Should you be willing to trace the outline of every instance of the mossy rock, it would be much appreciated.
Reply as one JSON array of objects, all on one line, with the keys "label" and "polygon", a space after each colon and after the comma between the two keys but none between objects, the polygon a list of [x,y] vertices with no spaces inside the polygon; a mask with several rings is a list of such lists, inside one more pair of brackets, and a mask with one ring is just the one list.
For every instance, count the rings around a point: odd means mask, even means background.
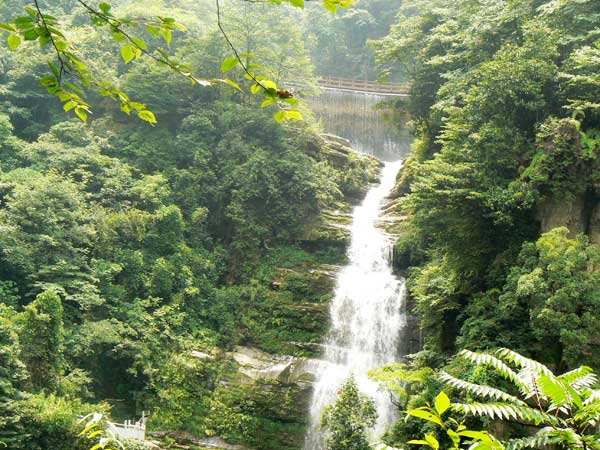
[{"label": "mossy rock", "polygon": [[279,269],[276,277],[272,282],[272,286],[276,286],[278,291],[284,291],[290,293],[293,301],[321,303],[326,302],[331,299],[332,293],[335,286],[335,275],[338,269],[334,266],[318,267],[307,267],[301,270],[291,269]]},{"label": "mossy rock", "polygon": [[345,246],[349,244],[351,236],[350,228],[352,224],[352,214],[347,210],[326,210],[321,213],[314,222],[307,226],[304,234],[299,240],[306,242],[320,242],[327,245],[334,243]]}]

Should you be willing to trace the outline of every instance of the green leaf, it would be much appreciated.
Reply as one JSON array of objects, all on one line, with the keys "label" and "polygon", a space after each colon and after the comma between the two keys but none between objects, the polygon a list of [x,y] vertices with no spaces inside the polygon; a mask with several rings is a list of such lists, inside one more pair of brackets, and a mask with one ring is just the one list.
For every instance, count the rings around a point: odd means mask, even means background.
[{"label": "green leaf", "polygon": [[24,10],[33,18],[37,17],[37,11],[33,6],[29,5],[25,6]]},{"label": "green leaf", "polygon": [[260,80],[260,85],[261,83],[263,87],[268,90],[277,90],[277,85],[274,81],[267,79],[262,79],[264,80]]},{"label": "green leaf", "polygon": [[285,113],[286,120],[296,120],[298,121],[303,120],[303,116],[301,112],[297,110],[286,110]]},{"label": "green leaf", "polygon": [[146,26],[146,31],[154,37],[159,37],[160,33],[160,28],[157,26],[150,24]]},{"label": "green leaf", "polygon": [[108,14],[111,8],[111,5],[105,2],[101,2],[98,7],[104,14]]},{"label": "green leaf", "polygon": [[453,449],[458,449],[460,445],[460,435],[455,431],[451,429],[447,429],[446,432],[453,444]]},{"label": "green leaf", "polygon": [[136,46],[143,50],[147,50],[148,47],[145,41],[141,39],[136,37],[132,37],[131,40]]},{"label": "green leaf", "polygon": [[123,61],[127,64],[132,61],[135,57],[136,55],[135,48],[128,44],[123,46],[122,46],[120,51]]},{"label": "green leaf", "polygon": [[496,400],[501,400],[518,404],[525,405],[525,403],[516,397],[498,389],[486,385],[482,385],[468,382],[454,377],[444,371],[440,371],[439,376],[440,380],[453,387],[460,390],[464,393],[468,392],[475,395]]},{"label": "green leaf", "polygon": [[29,29],[33,27],[33,22],[31,17],[25,16],[21,16],[14,19],[14,23],[18,29],[23,30]]},{"label": "green leaf", "polygon": [[300,8],[304,8],[304,0],[290,0],[290,3],[294,6]]},{"label": "green leaf", "polygon": [[21,38],[16,34],[10,34],[7,39],[7,43],[10,50],[14,51],[20,46],[21,42]]},{"label": "green leaf", "polygon": [[37,39],[39,37],[39,33],[37,29],[33,28],[23,32],[23,36],[24,40],[28,41],[32,41]]},{"label": "green leaf", "polygon": [[68,112],[69,111],[75,107],[77,106],[77,102],[72,100],[69,101],[63,105],[63,107],[64,111]]},{"label": "green leaf", "polygon": [[446,411],[447,411],[451,404],[450,400],[443,390],[437,396],[434,401],[435,408],[438,413],[440,416]]},{"label": "green leaf", "polygon": [[222,79],[220,81],[228,85],[241,92],[242,90],[238,83],[235,82],[235,81],[228,79]]},{"label": "green leaf", "polygon": [[443,427],[443,422],[439,417],[428,411],[424,408],[418,408],[412,409],[407,411],[407,414],[415,417],[420,418],[439,425]]},{"label": "green leaf", "polygon": [[6,23],[0,23],[0,30],[2,30],[10,32],[14,32],[16,29],[12,24]]},{"label": "green leaf", "polygon": [[464,430],[457,433],[461,436],[462,436],[477,440],[487,440],[491,439],[487,432],[481,431]]},{"label": "green leaf", "polygon": [[74,110],[74,111],[77,116],[82,122],[86,122],[88,118],[88,116],[87,112],[84,108],[80,107],[76,107]]},{"label": "green leaf", "polygon": [[272,97],[267,97],[261,104],[261,108],[265,108],[270,106],[276,103],[276,99]]},{"label": "green leaf", "polygon": [[551,400],[554,405],[559,406],[566,404],[569,400],[569,396],[567,391],[560,381],[555,378],[554,376],[550,376],[546,374],[541,374],[537,381],[542,393]]},{"label": "green leaf", "polygon": [[525,423],[530,423],[536,425],[543,424],[555,425],[559,420],[551,415],[528,406],[517,405],[508,403],[498,403],[488,403],[452,404],[452,410],[469,415],[490,417],[491,419],[514,420]]},{"label": "green leaf", "polygon": [[258,84],[253,84],[250,89],[252,93],[256,95],[257,94],[261,91],[262,87]]},{"label": "green leaf", "polygon": [[424,440],[411,440],[407,441],[408,444],[419,445],[423,445],[430,446],[429,442],[428,442]]},{"label": "green leaf", "polygon": [[73,83],[68,81],[64,83],[65,88],[67,88],[74,92],[80,96],[84,97],[84,93],[83,91],[80,87]]},{"label": "green leaf", "polygon": [[40,47],[41,48],[45,47],[50,41],[50,39],[49,35],[41,35],[38,40]]},{"label": "green leaf", "polygon": [[231,71],[234,68],[239,65],[240,62],[237,57],[233,56],[231,56],[224,59],[221,65],[221,71],[224,73]]},{"label": "green leaf", "polygon": [[163,28],[160,31],[160,33],[163,38],[167,44],[168,45],[170,45],[172,41],[172,30]]},{"label": "green leaf", "polygon": [[331,0],[324,0],[323,5],[325,8],[326,9],[331,12],[334,13],[337,11],[337,6],[335,2]]},{"label": "green leaf", "polygon": [[123,42],[126,40],[126,36],[122,33],[117,31],[113,31],[111,34],[112,38],[116,41],[119,42]]},{"label": "green leaf", "polygon": [[433,434],[431,434],[429,433],[425,435],[425,439],[429,444],[432,449],[437,450],[439,449],[439,443],[438,441]]},{"label": "green leaf", "polygon": [[285,112],[283,111],[278,111],[273,116],[276,121],[276,122],[281,123],[285,121]]},{"label": "green leaf", "polygon": [[58,39],[55,39],[55,44],[57,49],[62,52],[63,51],[64,51],[68,48],[68,44],[66,41]]},{"label": "green leaf", "polygon": [[147,110],[143,110],[138,112],[138,117],[142,120],[147,122],[153,125],[157,123],[157,121],[155,115],[151,111]]}]

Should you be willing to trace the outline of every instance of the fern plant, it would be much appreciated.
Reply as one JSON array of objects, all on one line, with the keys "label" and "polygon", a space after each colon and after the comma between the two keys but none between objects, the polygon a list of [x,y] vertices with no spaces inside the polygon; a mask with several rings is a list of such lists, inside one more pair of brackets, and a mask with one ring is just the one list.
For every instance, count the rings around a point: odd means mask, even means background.
[{"label": "fern plant", "polygon": [[[436,396],[433,407],[430,405],[408,410],[407,415],[415,417],[430,422],[443,431],[447,436],[450,443],[448,450],[459,450],[466,447],[470,450],[504,450],[503,444],[494,437],[485,431],[476,431],[468,429],[463,422],[459,422],[448,415],[454,407],[449,398],[443,390]],[[406,443],[411,444],[425,446],[435,450],[439,450],[441,445],[436,436],[432,433],[428,433],[421,439],[411,440]]]},{"label": "fern plant", "polygon": [[590,367],[583,366],[561,375],[556,375],[544,365],[508,349],[501,349],[493,354],[485,353],[477,353],[465,350],[459,353],[459,357],[469,361],[476,366],[489,368],[516,387],[515,395],[491,386],[473,383],[460,379],[442,371],[439,376],[443,382],[463,393],[471,395],[481,400],[473,402],[452,404],[452,410],[463,414],[512,422],[536,427],[537,431],[533,436],[509,441],[506,446],[508,450],[517,450],[525,448],[540,448],[551,444],[562,448],[592,450],[600,449],[600,436],[598,428],[600,420],[600,390],[597,389],[598,379]]}]

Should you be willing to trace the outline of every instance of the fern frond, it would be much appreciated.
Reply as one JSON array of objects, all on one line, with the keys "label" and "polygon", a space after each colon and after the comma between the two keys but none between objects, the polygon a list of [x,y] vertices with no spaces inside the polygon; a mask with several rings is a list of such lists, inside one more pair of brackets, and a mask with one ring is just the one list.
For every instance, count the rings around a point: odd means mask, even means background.
[{"label": "fern frond", "polygon": [[526,406],[526,403],[522,401],[518,398],[503,391],[489,386],[472,383],[455,377],[443,371],[439,375],[440,380],[445,383],[463,392],[469,393],[477,396],[489,399],[503,401]]},{"label": "fern frond", "polygon": [[551,401],[553,408],[559,408],[563,406],[567,407],[571,407],[571,397],[568,387],[571,388],[566,383],[562,382],[555,377],[542,374],[537,378],[537,384],[545,399],[549,399]]},{"label": "fern frond", "polygon": [[572,428],[555,428],[550,432],[548,433],[551,439],[548,441],[552,444],[561,444],[561,446],[570,449],[581,449],[585,448],[585,446],[581,436],[576,433]]},{"label": "fern frond", "polygon": [[585,391],[585,396],[584,405],[587,405],[596,402],[600,401],[600,390],[594,390],[590,389]]},{"label": "fern frond", "polygon": [[487,366],[492,368],[504,378],[510,381],[522,390],[527,390],[527,388],[519,377],[517,373],[501,360],[492,355],[484,353],[478,353],[467,350],[462,350],[458,355],[466,359],[479,366]]},{"label": "fern frond", "polygon": [[579,409],[575,415],[573,416],[573,420],[580,425],[585,424],[590,427],[596,427],[600,421],[600,401],[596,401],[589,404],[585,404],[583,407]]},{"label": "fern frond", "polygon": [[501,358],[508,362],[510,362],[518,367],[531,369],[539,373],[554,376],[551,370],[544,365],[536,361],[529,358],[523,356],[518,353],[506,348],[502,348],[497,351],[497,355]]},{"label": "fern frond", "polygon": [[594,373],[590,373],[569,384],[575,389],[579,391],[579,390],[592,387],[597,385],[599,380],[598,381],[598,376]]},{"label": "fern frond", "polygon": [[[580,381],[581,380],[587,380],[590,375],[593,379],[597,379],[596,375],[593,373],[593,369],[587,366],[581,366],[577,368],[558,376],[557,378],[562,381],[571,385]],[[590,385],[584,387],[590,387]]]},{"label": "fern frond", "polygon": [[560,421],[553,416],[528,406],[517,405],[509,403],[474,403],[466,404],[456,403],[451,407],[456,411],[464,414],[482,417],[488,417],[492,419],[512,420],[520,423],[538,425],[544,424],[553,425],[557,425]]},{"label": "fern frond", "polygon": [[545,427],[537,432],[534,436],[531,436],[523,438],[509,440],[506,444],[506,450],[519,450],[527,448],[539,449],[547,446],[551,443],[552,439],[551,435],[549,433],[554,429],[550,427]]}]

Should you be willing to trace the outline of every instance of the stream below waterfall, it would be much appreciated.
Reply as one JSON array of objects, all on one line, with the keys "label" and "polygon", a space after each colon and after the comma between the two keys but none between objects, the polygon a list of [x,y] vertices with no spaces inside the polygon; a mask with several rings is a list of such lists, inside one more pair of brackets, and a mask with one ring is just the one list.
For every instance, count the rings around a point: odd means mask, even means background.
[{"label": "stream below waterfall", "polygon": [[374,400],[379,415],[371,437],[377,438],[394,419],[394,409],[388,394],[378,389],[378,385],[368,378],[367,371],[394,361],[398,358],[398,348],[402,330],[405,326],[404,303],[406,295],[404,281],[394,275],[391,266],[391,253],[392,240],[378,225],[385,199],[393,189],[397,173],[402,165],[401,161],[387,162],[382,170],[380,184],[371,188],[360,206],[354,209],[351,233],[351,242],[348,252],[349,263],[338,273],[335,295],[330,306],[331,328],[325,340],[323,360],[317,371],[310,411],[310,423],[305,443],[305,450],[320,450],[324,448],[322,435],[319,430],[321,414],[325,406],[335,401],[337,391],[352,374],[360,390]]}]

